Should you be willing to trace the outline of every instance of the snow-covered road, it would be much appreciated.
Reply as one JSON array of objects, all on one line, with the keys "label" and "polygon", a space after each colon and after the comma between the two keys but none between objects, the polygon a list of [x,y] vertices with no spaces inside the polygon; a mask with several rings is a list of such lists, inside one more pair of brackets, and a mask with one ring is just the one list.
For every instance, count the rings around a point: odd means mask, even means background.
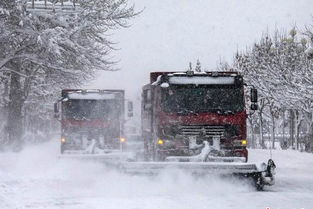
[{"label": "snow-covered road", "polygon": [[[209,209],[213,208],[220,209],[264,209],[268,207],[272,209],[313,209],[313,154],[301,153],[294,151],[273,151],[273,158],[278,166],[276,186],[266,187],[264,192],[257,192],[248,184],[242,184],[237,180],[223,180],[209,177],[196,179],[183,173],[175,174],[165,174],[155,178],[147,177],[140,177],[123,175],[111,170],[107,170],[104,166],[95,163],[62,161],[57,158],[58,150],[57,141],[29,147],[21,153],[0,153],[0,209],[7,209],[85,209]],[[260,161],[268,159],[270,151],[258,150],[250,150],[250,161]]]}]

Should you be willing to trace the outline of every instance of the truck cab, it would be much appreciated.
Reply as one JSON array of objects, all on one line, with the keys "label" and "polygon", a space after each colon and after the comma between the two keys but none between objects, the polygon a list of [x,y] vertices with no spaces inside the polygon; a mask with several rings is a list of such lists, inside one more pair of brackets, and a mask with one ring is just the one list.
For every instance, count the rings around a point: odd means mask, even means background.
[{"label": "truck cab", "polygon": [[[203,146],[203,142],[205,141],[215,148],[210,155],[217,157],[211,159],[216,160],[219,158],[236,157],[246,162],[248,158],[247,143],[247,128],[246,126],[247,114],[245,106],[244,85],[243,77],[235,72],[204,72],[198,73],[191,71],[185,72],[152,72],[150,75],[150,83],[143,87],[142,98],[142,135],[144,140],[145,154],[146,158],[161,161],[167,160],[170,156],[190,156],[199,155]],[[252,91],[254,95],[252,109],[256,110],[256,91]]]},{"label": "truck cab", "polygon": [[119,150],[125,146],[124,126],[125,120],[124,109],[125,105],[124,90],[100,90],[66,89],[62,91],[61,99],[55,104],[55,111],[56,117],[60,119],[61,123],[61,153],[73,150],[82,150],[86,149],[92,140],[96,141],[97,147],[104,150]]}]

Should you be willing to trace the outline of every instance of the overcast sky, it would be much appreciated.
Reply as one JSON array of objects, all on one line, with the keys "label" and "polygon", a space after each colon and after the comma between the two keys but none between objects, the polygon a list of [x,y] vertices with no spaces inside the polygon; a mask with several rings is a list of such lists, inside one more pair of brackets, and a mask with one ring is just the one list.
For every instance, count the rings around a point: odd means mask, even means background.
[{"label": "overcast sky", "polygon": [[116,60],[120,60],[117,66],[122,70],[118,72],[102,72],[95,81],[88,84],[87,88],[116,89],[126,89],[128,98],[139,101],[140,94],[142,85],[148,82],[150,71],[161,71],[186,70],[191,60],[194,64],[198,58],[206,70],[214,69],[221,59],[231,62],[236,49],[243,50],[261,37],[267,30],[271,35],[275,29],[283,29],[287,31],[295,25],[302,31],[305,25],[313,24],[313,0],[307,0],[132,0],[138,10],[144,9],[143,13],[131,21],[132,27],[118,31],[113,34],[114,40],[119,42],[117,47],[121,49],[114,53]]}]

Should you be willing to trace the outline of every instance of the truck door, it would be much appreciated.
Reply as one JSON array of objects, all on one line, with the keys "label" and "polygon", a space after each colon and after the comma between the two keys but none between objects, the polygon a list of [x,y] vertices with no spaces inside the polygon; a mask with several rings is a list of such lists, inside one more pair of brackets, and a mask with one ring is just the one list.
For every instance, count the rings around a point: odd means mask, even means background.
[{"label": "truck door", "polygon": [[153,101],[152,90],[152,86],[148,84],[143,87],[142,96],[141,114],[142,126],[142,136],[144,140],[144,147],[145,155],[148,159],[149,158],[148,153],[152,153],[152,144],[153,124]]}]

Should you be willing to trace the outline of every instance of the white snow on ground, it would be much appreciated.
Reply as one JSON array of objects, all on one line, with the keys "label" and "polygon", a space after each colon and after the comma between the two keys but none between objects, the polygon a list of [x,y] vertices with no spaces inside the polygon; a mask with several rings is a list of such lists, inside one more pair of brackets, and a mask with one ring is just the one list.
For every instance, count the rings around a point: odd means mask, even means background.
[{"label": "white snow on ground", "polygon": [[[246,183],[242,183],[237,180],[225,180],[214,178],[197,178],[178,173],[165,173],[158,177],[129,176],[107,169],[102,165],[95,163],[80,162],[61,160],[57,158],[58,152],[58,142],[50,142],[43,144],[29,147],[20,153],[0,153],[0,209],[31,209],[35,208],[42,209],[123,209],[203,209],[207,208],[230,209],[263,209],[267,207],[285,209],[298,209],[302,208],[309,209],[313,207],[313,155],[294,151],[273,151],[273,158],[278,166],[277,173],[277,183],[272,187],[267,187],[265,192],[256,192],[253,187]],[[268,158],[270,152],[263,150],[250,150],[250,161],[262,161]]]}]

